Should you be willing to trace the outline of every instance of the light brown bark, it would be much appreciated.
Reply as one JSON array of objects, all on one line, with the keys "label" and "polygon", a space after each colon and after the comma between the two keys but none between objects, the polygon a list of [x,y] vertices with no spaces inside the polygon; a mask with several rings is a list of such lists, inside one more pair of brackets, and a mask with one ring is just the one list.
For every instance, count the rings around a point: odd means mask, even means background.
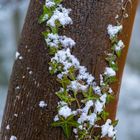
[{"label": "light brown bark", "polygon": [[[17,140],[63,140],[65,139],[62,132],[60,128],[52,128],[51,124],[56,113],[56,108],[58,100],[54,93],[59,89],[59,85],[56,81],[56,77],[50,75],[48,70],[50,58],[47,47],[41,34],[41,32],[45,30],[45,25],[38,25],[38,17],[41,15],[43,3],[36,0],[31,0],[20,41],[18,52],[22,55],[23,59],[16,60],[14,65],[12,74],[11,76],[8,94],[6,106],[2,124],[2,131],[1,140],[9,140],[11,135],[15,135],[17,138]],[[99,81],[99,75],[103,72],[106,65],[105,59],[106,53],[110,51],[110,44],[106,29],[108,24],[115,24],[114,16],[121,13],[121,5],[120,7],[121,0],[77,0],[64,0],[64,5],[67,7],[72,9],[71,16],[74,22],[74,24],[65,28],[61,30],[61,33],[73,38],[77,44],[73,51],[75,55],[80,61],[82,65],[86,66],[91,73],[96,77],[97,81]],[[119,91],[121,83],[122,74],[125,63],[128,48],[137,4],[137,0],[132,0],[132,8],[128,7],[129,18],[124,21],[124,29],[121,37],[124,41],[126,45],[122,57],[118,60],[119,62],[118,82],[111,86],[116,92],[116,98],[114,102],[107,107],[110,113],[110,118],[114,119],[116,114],[117,104],[119,95]],[[48,107],[43,109],[39,108],[39,103],[42,100],[47,101]],[[10,130],[6,130],[6,125],[10,125]],[[21,89],[15,89],[18,85]],[[33,72],[32,74],[29,74],[29,70]],[[73,136],[69,139],[74,140]],[[14,114],[18,114],[17,118]]]}]

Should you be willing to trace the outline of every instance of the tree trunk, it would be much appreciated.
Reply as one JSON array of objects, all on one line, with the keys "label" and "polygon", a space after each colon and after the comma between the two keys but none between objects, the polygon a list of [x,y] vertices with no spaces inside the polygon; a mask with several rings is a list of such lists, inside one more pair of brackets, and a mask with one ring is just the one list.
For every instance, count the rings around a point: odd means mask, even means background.
[{"label": "tree trunk", "polygon": [[[52,128],[51,125],[53,118],[56,114],[57,101],[58,101],[57,97],[55,96],[55,92],[59,90],[59,86],[56,81],[56,77],[50,75],[48,70],[50,58],[46,45],[41,33],[45,29],[45,25],[38,25],[38,18],[42,12],[42,2],[38,0],[31,0],[20,41],[18,51],[23,58],[16,60],[14,65],[9,87],[8,95],[2,125],[1,140],[9,140],[12,134],[13,135],[17,136],[17,140],[63,140],[65,139],[62,132],[60,128]],[[61,30],[61,33],[71,37],[77,42],[76,46],[73,50],[73,52],[80,61],[82,65],[86,66],[91,73],[95,76],[97,81],[99,81],[99,74],[103,72],[106,66],[107,65],[105,61],[106,53],[110,51],[110,43],[108,38],[106,29],[108,24],[115,24],[114,17],[122,12],[121,5],[121,0],[77,0],[64,0],[64,5],[67,7],[72,9],[71,16],[73,20],[74,24],[73,25]],[[119,60],[119,71],[117,75],[118,81],[112,86],[116,93],[116,97],[114,102],[107,107],[110,113],[110,118],[114,119],[116,114],[117,105],[122,74],[125,63],[133,22],[137,4],[137,0],[132,0],[132,9],[130,5],[127,7],[129,18],[123,21],[124,29],[121,38],[124,42],[126,46],[123,51],[123,55]],[[44,99],[48,105],[47,108],[41,109],[39,106],[39,102]],[[6,129],[6,125],[10,125],[10,129]],[[71,140],[75,139],[71,137]]]}]

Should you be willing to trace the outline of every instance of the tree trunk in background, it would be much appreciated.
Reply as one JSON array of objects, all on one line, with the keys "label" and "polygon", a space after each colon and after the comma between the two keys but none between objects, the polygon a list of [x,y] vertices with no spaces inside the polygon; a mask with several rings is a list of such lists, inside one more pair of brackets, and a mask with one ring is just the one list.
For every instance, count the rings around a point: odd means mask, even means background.
[{"label": "tree trunk in background", "polygon": [[[56,113],[57,102],[58,100],[54,93],[59,90],[59,86],[56,81],[56,77],[50,75],[48,70],[50,58],[48,52],[45,42],[41,34],[41,32],[45,30],[45,25],[38,25],[38,18],[41,14],[42,10],[42,3],[36,0],[31,0],[25,23],[21,37],[20,43],[18,49],[18,51],[21,55],[24,58],[16,60],[14,65],[9,87],[8,95],[2,125],[1,140],[9,140],[11,135],[15,135],[17,138],[17,140],[63,140],[65,139],[62,132],[60,128],[53,128],[50,126]],[[77,42],[77,46],[72,50],[76,57],[80,60],[81,64],[86,66],[91,73],[96,77],[97,81],[99,81],[99,74],[103,72],[106,66],[105,57],[106,56],[105,52],[109,52],[110,48],[110,44],[106,29],[108,24],[115,24],[114,16],[121,13],[121,5],[120,7],[121,0],[97,0],[64,0],[64,5],[72,9],[71,16],[74,22],[74,24],[65,28],[61,30],[61,33],[71,37]],[[123,51],[122,56],[119,61],[119,71],[117,76],[119,80],[112,86],[116,93],[116,98],[114,102],[107,107],[110,113],[110,118],[115,118],[117,106],[119,91],[121,83],[121,79],[124,66],[125,62],[133,24],[135,12],[136,10],[137,0],[132,0],[132,9],[129,5],[128,10],[129,18],[124,21],[124,29],[121,38],[125,42],[126,47]],[[39,101],[44,100],[48,105],[48,107],[43,109],[39,107]],[[5,127],[9,124],[10,128],[8,131]],[[74,140],[73,136],[70,140]]]}]

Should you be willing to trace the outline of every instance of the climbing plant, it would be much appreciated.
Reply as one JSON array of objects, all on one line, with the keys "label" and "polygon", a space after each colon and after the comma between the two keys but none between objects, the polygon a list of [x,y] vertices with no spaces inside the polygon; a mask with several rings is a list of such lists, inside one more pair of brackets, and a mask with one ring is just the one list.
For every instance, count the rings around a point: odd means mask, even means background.
[{"label": "climbing plant", "polygon": [[100,74],[100,84],[98,85],[94,76],[90,73],[86,67],[81,65],[79,60],[72,53],[72,48],[76,46],[76,42],[71,38],[64,35],[60,35],[59,32],[60,28],[70,25],[74,24],[72,18],[69,16],[72,9],[65,8],[62,4],[63,0],[46,0],[43,6],[43,12],[39,19],[39,24],[46,23],[46,30],[42,33],[45,39],[46,45],[49,49],[49,53],[51,57],[51,60],[49,64],[49,71],[51,75],[56,75],[56,79],[60,84],[60,90],[55,93],[60,100],[58,103],[57,112],[56,116],[54,116],[54,120],[51,126],[57,127],[61,127],[63,130],[66,138],[70,138],[72,131],[74,134],[76,139],[81,140],[87,139],[92,140],[92,139],[96,140],[100,139],[104,137],[109,137],[116,140],[116,131],[115,127],[119,121],[114,121],[109,118],[109,114],[106,110],[106,105],[113,101],[115,94],[110,85],[116,81],[116,76],[118,69],[117,59],[121,56],[122,50],[125,46],[123,42],[119,37],[119,35],[122,31],[123,27],[122,23],[124,18],[128,18],[126,7],[132,1],[122,2],[122,11],[121,15],[116,15],[115,19],[116,23],[115,25],[111,24],[107,25],[106,31],[108,35],[108,39],[110,40],[110,50],[107,54],[105,60],[108,63],[103,73]]}]

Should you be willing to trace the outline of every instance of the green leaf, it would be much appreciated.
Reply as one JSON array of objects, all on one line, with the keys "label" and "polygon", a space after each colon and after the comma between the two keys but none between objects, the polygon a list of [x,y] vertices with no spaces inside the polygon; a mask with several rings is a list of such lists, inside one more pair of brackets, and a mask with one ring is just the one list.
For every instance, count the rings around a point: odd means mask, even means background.
[{"label": "green leaf", "polygon": [[76,79],[75,74],[76,69],[75,68],[74,66],[73,66],[69,68],[69,78],[73,81]]},{"label": "green leaf", "polygon": [[82,129],[84,130],[79,130],[78,133],[78,140],[85,140],[87,135],[88,135],[87,130]]},{"label": "green leaf", "polygon": [[74,115],[72,115],[68,117],[67,120],[67,121],[69,125],[74,127],[78,127],[80,125],[77,123],[78,122],[74,120]]},{"label": "green leaf", "polygon": [[71,121],[73,122],[68,122],[69,125],[74,127],[78,127],[80,125],[75,121]]},{"label": "green leaf", "polygon": [[66,123],[62,126],[65,136],[67,137],[65,138],[69,138],[71,134],[71,130],[70,126]]},{"label": "green leaf", "polygon": [[111,47],[111,48],[114,52],[116,45],[117,44],[113,44]]},{"label": "green leaf", "polygon": [[53,7],[49,8],[44,5],[43,8],[43,13],[39,18],[39,22],[40,24],[44,22],[51,17],[55,9],[55,7]]},{"label": "green leaf", "polygon": [[62,26],[59,20],[56,20],[55,23],[56,27],[58,28]]},{"label": "green leaf", "polygon": [[53,122],[52,125],[54,127],[58,127],[62,125],[63,125],[64,122],[62,121],[55,121],[57,122]]},{"label": "green leaf", "polygon": [[88,90],[88,94],[89,96],[93,96],[93,87],[91,85]]},{"label": "green leaf", "polygon": [[116,56],[113,54],[109,55],[106,59],[106,61],[110,62],[114,62],[116,60]]},{"label": "green leaf", "polygon": [[101,119],[102,118],[98,116],[96,121],[100,121]]},{"label": "green leaf", "polygon": [[112,122],[113,127],[116,127],[119,121],[120,120],[116,120]]},{"label": "green leaf", "polygon": [[110,63],[109,61],[109,65],[114,71],[118,71],[118,66],[115,62],[111,61]]},{"label": "green leaf", "polygon": [[56,27],[50,27],[53,34],[58,34],[58,28]]},{"label": "green leaf", "polygon": [[69,138],[71,134],[72,127],[78,127],[79,123],[78,125],[77,121],[74,120],[74,115],[72,115],[67,118],[66,119],[62,117],[60,117],[60,120],[56,122],[54,122],[53,121],[52,126],[57,127],[61,127],[63,130],[66,137],[67,138]]},{"label": "green leaf", "polygon": [[51,17],[53,13],[56,8],[55,6],[50,8],[49,8],[44,5],[43,8],[43,14],[48,14],[49,17]]},{"label": "green leaf", "polygon": [[112,76],[111,78],[110,76],[108,80],[110,84],[116,82],[117,80],[115,76]]},{"label": "green leaf", "polygon": [[108,103],[112,102],[115,98],[113,95],[109,94],[108,94],[106,99],[106,103]]},{"label": "green leaf", "polygon": [[108,119],[109,113],[105,111],[104,111],[102,111],[101,116],[104,121],[106,121],[107,117]]},{"label": "green leaf", "polygon": [[43,6],[43,13],[39,18],[39,24],[43,23],[45,21],[49,18],[49,9],[46,8],[46,6]]},{"label": "green leaf", "polygon": [[49,53],[50,55],[54,55],[58,50],[57,48],[53,47],[49,47]]},{"label": "green leaf", "polygon": [[62,92],[56,92],[56,95],[63,101],[70,104],[71,103],[75,101],[75,98],[72,97],[67,94],[68,93]]},{"label": "green leaf", "polygon": [[84,98],[83,102],[86,102],[90,100],[95,100],[99,99],[99,95],[98,95],[93,92],[93,88],[94,87],[90,86],[87,92],[84,92],[83,95],[85,99]]},{"label": "green leaf", "polygon": [[117,36],[113,36],[115,37],[110,38],[112,44],[119,42],[118,41],[118,40]]},{"label": "green leaf", "polygon": [[44,14],[40,16],[39,19],[39,24],[40,24],[47,20],[48,18],[48,14]]},{"label": "green leaf", "polygon": [[122,50],[118,50],[120,51],[116,51],[116,54],[119,58],[121,55]]},{"label": "green leaf", "polygon": [[63,88],[65,88],[69,85],[70,85],[71,82],[70,79],[68,79],[67,75],[64,75],[62,79],[58,79],[58,82],[62,84]]},{"label": "green leaf", "polygon": [[57,4],[60,4],[63,0],[55,0],[53,1]]},{"label": "green leaf", "polygon": [[53,122],[52,125],[54,127],[61,127],[63,130],[66,137],[69,138],[71,133],[71,130],[70,125],[67,124],[67,121],[56,121],[58,122]]},{"label": "green leaf", "polygon": [[100,136],[94,136],[94,140],[100,140]]},{"label": "green leaf", "polygon": [[47,38],[49,33],[50,33],[50,30],[45,30],[47,31],[42,32],[42,35],[46,38]]},{"label": "green leaf", "polygon": [[61,72],[62,72],[62,68],[63,68],[62,64],[57,62],[57,61],[54,60],[54,61],[49,62],[50,68],[51,66],[50,74],[54,74],[58,72],[58,73]]},{"label": "green leaf", "polygon": [[105,75],[104,76],[104,83],[107,84],[111,84],[117,81],[116,76],[110,76],[112,77]]}]

